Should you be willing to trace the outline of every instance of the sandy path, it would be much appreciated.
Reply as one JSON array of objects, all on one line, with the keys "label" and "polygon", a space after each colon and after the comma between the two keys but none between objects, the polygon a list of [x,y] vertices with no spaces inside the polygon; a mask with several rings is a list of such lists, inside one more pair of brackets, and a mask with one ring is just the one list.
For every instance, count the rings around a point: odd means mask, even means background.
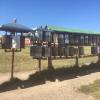
[{"label": "sandy path", "polygon": [[[92,96],[90,96],[77,92],[77,87],[78,89],[81,85],[85,85],[89,84],[98,79],[100,79],[100,72],[95,72],[97,73],[92,73],[88,75],[80,76],[75,77],[77,78],[65,80],[64,81],[60,81],[56,80],[57,81],[53,82],[46,81],[46,84],[44,84],[40,85],[27,88],[23,89],[12,90],[10,91],[0,93],[0,100],[94,100]],[[15,75],[22,77],[28,77],[28,74],[30,73],[18,73]],[[8,79],[9,75],[8,76],[4,75],[0,75],[1,79],[0,82],[1,82]]]}]

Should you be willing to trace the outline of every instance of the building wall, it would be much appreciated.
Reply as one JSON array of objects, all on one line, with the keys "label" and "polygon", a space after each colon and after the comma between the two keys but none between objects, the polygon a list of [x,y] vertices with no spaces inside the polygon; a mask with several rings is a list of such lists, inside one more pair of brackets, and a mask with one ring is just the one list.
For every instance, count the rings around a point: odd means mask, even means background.
[{"label": "building wall", "polygon": [[26,37],[25,40],[25,46],[27,46],[31,45],[31,41],[30,38]]}]

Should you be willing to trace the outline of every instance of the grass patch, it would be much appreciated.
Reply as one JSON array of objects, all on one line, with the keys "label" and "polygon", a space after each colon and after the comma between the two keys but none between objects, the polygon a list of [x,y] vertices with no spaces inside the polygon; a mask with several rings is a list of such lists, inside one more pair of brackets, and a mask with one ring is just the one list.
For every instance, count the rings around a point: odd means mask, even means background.
[{"label": "grass patch", "polygon": [[100,80],[96,80],[93,84],[85,85],[80,87],[79,91],[80,91],[86,94],[91,95],[97,99],[98,100],[100,100]]},{"label": "grass patch", "polygon": [[[15,65],[14,70],[15,72],[22,71],[37,70],[38,70],[38,62],[37,60],[32,58],[30,55],[30,48],[28,47],[27,46],[24,50],[23,48],[21,52],[15,52],[15,63],[14,63]],[[11,59],[12,55],[11,52],[4,52],[4,50],[0,49],[0,72],[10,72],[11,68]],[[71,59],[57,59],[52,61],[54,68],[54,69],[59,68],[64,68],[62,67],[66,68],[71,67],[75,65],[75,59],[73,58]],[[81,65],[88,62],[94,63],[97,62],[98,58],[97,56],[93,56],[95,57],[84,58],[80,58],[79,60],[79,64]],[[43,60],[42,59],[41,68],[43,70],[48,68],[48,64],[47,59]]]}]

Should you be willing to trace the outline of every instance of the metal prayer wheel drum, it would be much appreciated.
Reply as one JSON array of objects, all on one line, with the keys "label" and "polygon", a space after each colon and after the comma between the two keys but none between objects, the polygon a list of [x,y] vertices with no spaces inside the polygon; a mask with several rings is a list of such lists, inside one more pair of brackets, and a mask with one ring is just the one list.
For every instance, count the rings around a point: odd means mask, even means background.
[{"label": "metal prayer wheel drum", "polygon": [[93,54],[97,54],[97,47],[93,46],[92,48],[91,46],[91,53]]},{"label": "metal prayer wheel drum", "polygon": [[65,56],[68,57],[69,56],[69,52],[70,52],[69,50],[69,46],[68,46],[66,47],[65,48]]},{"label": "metal prayer wheel drum", "polygon": [[20,46],[21,48],[25,48],[25,36],[20,36]]},{"label": "metal prayer wheel drum", "polygon": [[93,45],[93,42],[92,37],[93,36],[89,35],[89,39],[88,42],[89,40],[89,45]]},{"label": "metal prayer wheel drum", "polygon": [[98,36],[98,44],[100,47],[100,36]]},{"label": "metal prayer wheel drum", "polygon": [[55,57],[58,56],[58,47],[52,47],[51,50],[51,55]]},{"label": "metal prayer wheel drum", "polygon": [[21,41],[20,36],[12,36],[12,48],[20,49],[21,47]]},{"label": "metal prayer wheel drum", "polygon": [[15,46],[16,49],[25,48],[25,37],[23,36],[14,36],[10,35],[6,35],[2,37],[1,43],[2,49],[11,49],[13,46],[13,42],[12,42],[13,40],[16,44],[16,48]]},{"label": "metal prayer wheel drum", "polygon": [[2,37],[2,43],[1,41],[2,45],[2,49],[11,49],[12,45],[12,36],[10,35],[6,35]]},{"label": "metal prayer wheel drum", "polygon": [[69,35],[67,34],[65,34],[65,38],[64,41],[65,39],[65,44],[69,44]]},{"label": "metal prayer wheel drum", "polygon": [[58,42],[60,47],[64,47],[65,46],[64,35],[64,34],[59,33],[58,36]]},{"label": "metal prayer wheel drum", "polygon": [[89,38],[90,37],[86,36],[85,35],[84,40],[85,45],[88,45],[89,43]]},{"label": "metal prayer wheel drum", "polygon": [[61,50],[61,56],[65,56],[65,47],[62,47]]},{"label": "metal prayer wheel drum", "polygon": [[69,56],[74,56],[74,47],[69,47]]},{"label": "metal prayer wheel drum", "polygon": [[82,35],[78,38],[81,38],[79,40],[79,44],[82,45],[84,45],[84,36]]},{"label": "metal prayer wheel drum", "polygon": [[100,45],[100,37],[98,35],[97,38],[97,45]]},{"label": "metal prayer wheel drum", "polygon": [[42,57],[42,46],[36,46],[34,55],[36,56],[34,57],[40,57],[38,58]]},{"label": "metal prayer wheel drum", "polygon": [[36,32],[35,30],[34,37],[34,41],[42,41],[43,39],[43,31],[41,30],[37,30]]},{"label": "metal prayer wheel drum", "polygon": [[96,45],[97,43],[97,41],[96,36],[93,36],[93,45]]},{"label": "metal prayer wheel drum", "polygon": [[58,47],[58,56],[63,57],[61,56],[65,56],[64,50],[66,49],[62,47]]},{"label": "metal prayer wheel drum", "polygon": [[83,47],[79,47],[79,55],[84,55],[84,48]]},{"label": "metal prayer wheel drum", "polygon": [[37,58],[41,58],[42,56],[42,46],[33,46],[31,47],[30,48],[30,55]]},{"label": "metal prayer wheel drum", "polygon": [[46,47],[45,50],[45,57],[50,57],[51,56],[50,53],[50,47]]},{"label": "metal prayer wheel drum", "polygon": [[100,46],[97,46],[97,54],[100,54]]},{"label": "metal prayer wheel drum", "polygon": [[79,45],[79,36],[77,35],[74,36],[74,41],[75,45]]},{"label": "metal prayer wheel drum", "polygon": [[69,41],[70,45],[73,45],[74,43],[74,36],[75,35],[71,34],[69,36]]},{"label": "metal prayer wheel drum", "polygon": [[50,42],[51,42],[51,32],[49,31],[45,31],[45,41]]},{"label": "metal prayer wheel drum", "polygon": [[50,47],[42,47],[42,56],[45,57],[50,57]]},{"label": "metal prayer wheel drum", "polygon": [[53,40],[52,42],[58,44],[58,34],[56,33],[54,33],[52,34]]}]

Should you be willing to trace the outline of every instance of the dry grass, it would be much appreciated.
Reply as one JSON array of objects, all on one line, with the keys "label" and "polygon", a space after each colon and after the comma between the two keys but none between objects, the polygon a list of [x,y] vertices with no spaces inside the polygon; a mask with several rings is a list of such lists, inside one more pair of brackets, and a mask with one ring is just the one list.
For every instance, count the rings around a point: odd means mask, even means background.
[{"label": "dry grass", "polygon": [[[29,52],[29,48],[25,48],[27,49],[23,49],[22,52],[15,52],[15,62],[14,66],[15,64],[15,69],[13,70],[18,71],[33,70],[34,68],[34,71],[37,67],[36,68],[37,64],[37,60],[34,59],[34,61],[29,54],[31,54]],[[11,67],[11,60],[12,54],[9,52],[4,52],[4,50],[0,50],[0,72],[6,72],[10,71]]]},{"label": "dry grass", "polygon": [[[34,70],[38,70],[38,62],[37,60],[32,58],[30,55],[30,49],[31,48],[27,47],[26,48],[21,51],[23,52],[16,52],[15,55],[15,66],[14,71],[23,71]],[[0,72],[9,72],[11,69],[11,59],[12,55],[11,52],[4,52],[4,50],[0,49]],[[76,60],[74,58],[72,59],[59,59],[53,60],[53,64],[54,68],[60,68],[65,67],[63,68],[71,67],[75,65]],[[79,64],[80,66],[86,63],[93,63],[97,62],[98,58],[96,55],[95,57],[81,58],[79,60]],[[46,60],[42,60],[42,70],[45,69],[47,69],[47,58]]]},{"label": "dry grass", "polygon": [[82,87],[78,90],[86,94],[92,95],[93,96],[98,100],[100,100],[100,80],[96,80],[93,84],[81,86]]}]

